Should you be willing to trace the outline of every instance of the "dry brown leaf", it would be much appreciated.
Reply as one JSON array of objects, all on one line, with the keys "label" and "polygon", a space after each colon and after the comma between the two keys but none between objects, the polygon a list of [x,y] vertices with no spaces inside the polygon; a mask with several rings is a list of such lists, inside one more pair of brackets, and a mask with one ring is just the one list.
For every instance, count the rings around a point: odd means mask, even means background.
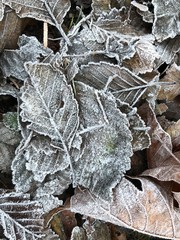
[{"label": "dry brown leaf", "polygon": [[75,216],[76,215],[69,210],[65,210],[62,206],[62,210],[60,212],[53,216],[53,219],[51,221],[51,227],[55,233],[59,235],[60,239],[63,240],[70,239],[71,235],[71,233],[73,229],[77,224],[75,217]]},{"label": "dry brown leaf", "polygon": [[106,12],[106,11],[110,10],[110,5],[111,1],[109,0],[93,0],[92,3],[93,1],[92,7],[95,14],[98,15],[102,13],[102,12]]},{"label": "dry brown leaf", "polygon": [[6,12],[3,19],[0,23],[0,52],[5,48],[12,49],[17,47],[17,43],[19,36],[20,35],[23,23],[23,20],[19,18],[13,10],[10,10]]},{"label": "dry brown leaf", "polygon": [[[176,209],[173,205],[173,199],[171,193],[167,193],[162,187],[147,179],[143,178],[137,178],[129,180],[123,178],[120,184],[114,189],[114,193],[112,202],[107,202],[103,200],[92,195],[88,190],[82,191],[77,192],[73,197],[71,203],[71,210],[75,212],[89,216],[118,225],[130,228],[134,230],[154,236],[165,238],[169,238],[179,240],[180,238],[180,227],[179,220],[180,216],[179,209]],[[139,189],[132,183],[134,182],[139,185]]]},{"label": "dry brown leaf", "polygon": [[159,58],[159,56],[156,50],[154,45],[152,43],[153,39],[151,36],[150,39],[141,39],[135,44],[135,48],[136,52],[134,56],[131,59],[125,60],[124,65],[136,74],[142,74],[144,73],[153,71],[155,66],[155,59],[158,58]]},{"label": "dry brown leaf", "polygon": [[[175,62],[168,70],[166,74],[160,81],[160,82],[164,82],[173,83],[171,84],[173,85],[161,85],[161,87],[158,95],[158,99],[161,100],[165,99],[169,101],[173,101],[176,96],[180,95],[180,66],[177,66]],[[177,84],[173,84],[175,82]]]},{"label": "dry brown leaf", "polygon": [[177,137],[180,136],[180,120],[178,120],[178,121],[171,125],[166,129],[166,132],[169,133],[170,137],[171,135],[172,140]]},{"label": "dry brown leaf", "polygon": [[141,175],[144,176],[149,176],[157,179],[161,181],[172,181],[172,180],[178,183],[180,183],[180,161],[179,154],[175,153],[172,152],[172,144],[170,135],[162,129],[156,118],[155,114],[150,105],[146,104],[144,106],[145,114],[147,114],[147,124],[150,128],[149,134],[150,134],[152,143],[147,151],[147,157],[149,169],[142,173]]}]

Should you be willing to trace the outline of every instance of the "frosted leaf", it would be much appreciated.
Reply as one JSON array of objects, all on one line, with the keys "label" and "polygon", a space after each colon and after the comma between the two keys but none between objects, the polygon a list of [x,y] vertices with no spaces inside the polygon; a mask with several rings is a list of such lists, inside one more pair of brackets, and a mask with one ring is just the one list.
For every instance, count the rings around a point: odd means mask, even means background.
[{"label": "frosted leaf", "polygon": [[[158,94],[158,97],[156,97],[160,100],[165,99],[169,101],[173,101],[179,94],[180,96],[180,66],[179,66],[174,63],[173,63],[169,69],[167,70],[166,74],[160,81],[172,83],[173,85],[168,85],[164,86],[162,85]],[[173,84],[173,83],[177,83],[175,84]]]},{"label": "frosted leaf", "polygon": [[128,60],[125,60],[125,62],[124,66],[128,68],[133,72],[138,75],[138,74],[142,74],[148,72],[150,72],[154,70],[156,65],[155,64],[155,60],[159,58],[159,56],[153,43],[152,39],[151,38],[149,39],[142,39],[137,42],[136,41],[135,48],[136,52],[134,56]]},{"label": "frosted leaf", "polygon": [[8,6],[12,9],[15,10],[16,14],[21,18],[33,18],[39,21],[47,22],[48,23],[55,26],[58,29],[62,36],[66,41],[69,45],[71,44],[64,31],[61,26],[62,23],[65,16],[69,10],[71,5],[70,1],[68,0],[57,0],[55,3],[54,0],[24,0],[26,1],[18,0],[14,1],[8,0],[2,0],[3,3]]},{"label": "frosted leaf", "polygon": [[76,75],[76,79],[96,88],[99,89],[106,91],[110,91],[116,98],[123,102],[129,103],[131,105],[135,105],[142,95],[146,92],[147,88],[149,88],[154,85],[154,81],[156,80],[156,77],[151,80],[151,82],[148,82],[139,77],[127,69],[123,67],[119,67],[118,65],[109,64],[104,62],[99,62],[101,63],[90,63],[87,65],[82,65],[77,76]]},{"label": "frosted leaf", "polygon": [[42,196],[51,195],[59,195],[63,193],[64,191],[64,190],[68,189],[68,188],[72,181],[71,178],[71,173],[69,168],[68,168],[61,171],[57,171],[56,173],[48,175],[46,179],[43,184],[39,185],[38,183],[38,188],[36,191],[36,197],[37,197],[41,198]]},{"label": "frosted leaf", "polygon": [[34,240],[39,239],[46,236],[43,233],[44,226],[43,214],[44,212],[41,205],[36,201],[30,201],[30,194],[25,194],[12,192],[8,192],[1,189],[0,206],[0,224],[3,228],[4,234],[8,239],[19,240]]},{"label": "frosted leaf", "polygon": [[[52,0],[18,0],[14,1],[8,0],[2,0],[3,3],[16,11],[17,15],[21,17],[22,18],[26,18],[26,17],[30,18],[34,18],[40,21],[47,22],[53,25],[55,25],[54,19],[52,17],[53,15],[58,23],[58,24],[62,24],[63,20],[64,17],[70,8],[70,2],[67,0],[58,0],[55,2]],[[49,6],[49,9],[46,7]]]},{"label": "frosted leaf", "polygon": [[53,174],[58,171],[62,170],[68,167],[69,164],[64,157],[64,152],[56,149],[51,146],[51,142],[49,138],[38,136],[40,137],[36,137],[32,138],[31,142],[27,150],[25,151],[28,151],[24,154],[27,155],[26,159],[28,159],[26,166],[27,170],[32,172],[36,181],[40,182],[44,181],[45,177],[49,174]]},{"label": "frosted leaf", "polygon": [[11,168],[11,164],[13,159],[15,155],[15,150],[19,143],[21,139],[20,133],[9,129],[2,123],[0,123],[0,133],[1,131],[0,138],[0,170],[3,172],[10,172]]},{"label": "frosted leaf", "polygon": [[132,154],[132,149],[131,142],[132,138],[130,130],[128,128],[129,123],[125,115],[120,112],[117,108],[115,99],[112,95],[108,95],[100,91],[94,89],[80,82],[76,82],[75,86],[76,88],[76,96],[80,110],[80,126],[77,133],[82,138],[82,142],[78,160],[73,162],[73,166],[75,175],[75,185],[81,185],[91,190],[95,194],[109,200],[112,193],[112,189],[121,179],[126,170],[130,169],[130,157]]},{"label": "frosted leaf", "polygon": [[152,4],[154,5],[154,18],[153,29],[152,31],[158,41],[160,42],[168,38],[173,38],[177,35],[180,34],[180,18],[179,14],[180,10],[180,5],[178,1],[174,0],[164,0],[160,1],[156,0],[152,0]]},{"label": "frosted leaf", "polygon": [[165,62],[165,63],[170,64],[173,60],[175,56],[176,53],[180,51],[180,36],[176,36],[176,37],[172,39],[168,39],[162,42],[157,44],[157,51],[160,57],[160,59],[156,61],[156,63],[157,67],[158,67]]},{"label": "frosted leaf", "polygon": [[81,227],[76,226],[76,227],[73,228],[71,235],[71,239],[69,240],[79,240],[79,239],[83,240],[87,240],[86,234],[85,230]]},{"label": "frosted leaf", "polygon": [[149,128],[147,127],[146,127],[145,123],[137,112],[137,108],[133,108],[128,105],[130,104],[127,104],[118,100],[117,101],[117,105],[121,112],[126,114],[128,120],[130,125],[129,128],[131,131],[133,139],[132,142],[133,151],[143,150],[144,149],[149,147],[150,143],[150,137],[148,133]]},{"label": "frosted leaf", "polygon": [[70,165],[64,157],[64,153],[60,150],[51,146],[51,142],[49,138],[41,136],[33,137],[27,147],[24,148],[24,144],[23,141],[17,150],[16,155],[13,161],[12,165],[13,177],[13,182],[15,185],[17,191],[21,191],[26,192],[30,190],[32,191],[36,191],[37,197],[40,196],[54,194],[61,194],[64,190],[68,188],[68,187],[71,182],[70,175],[71,175],[70,171],[65,170]]},{"label": "frosted leaf", "polygon": [[9,84],[5,84],[4,86],[0,86],[0,95],[10,95],[16,98],[18,97],[18,93],[17,89],[13,87],[13,86]]},{"label": "frosted leaf", "polygon": [[[34,199],[39,202],[42,206],[45,213],[47,213],[51,211],[51,210],[60,206],[63,205],[63,201],[58,199],[58,197],[55,197],[49,194],[45,194],[43,195],[39,197],[38,198],[36,194],[34,198]],[[59,240],[59,238],[57,239]]]},{"label": "frosted leaf", "polygon": [[72,45],[68,50],[68,54],[74,56],[79,57],[79,62],[84,64],[93,61],[97,62],[102,61],[109,61],[114,58],[116,59],[118,63],[121,63],[123,59],[128,59],[132,57],[134,55],[135,51],[134,46],[135,40],[133,39],[126,39],[110,33],[110,32],[104,30],[93,24],[90,28],[85,25],[83,25],[83,30],[74,37],[72,41]]},{"label": "frosted leaf", "polygon": [[132,9],[131,9],[130,13],[128,10],[127,12],[125,7],[123,7],[119,10],[113,7],[108,13],[104,13],[96,20],[95,25],[100,28],[118,36],[121,36],[125,38],[132,38],[137,39],[140,37],[138,36],[143,36],[147,34],[148,33],[145,27],[145,25],[140,16]]},{"label": "frosted leaf", "polygon": [[25,82],[25,86],[21,89],[22,93],[22,97],[21,98],[23,103],[20,106],[22,110],[20,114],[23,121],[31,122],[27,127],[40,134],[47,136],[56,141],[59,142],[60,147],[64,153],[64,158],[67,158],[67,162],[71,163],[69,152],[70,147],[71,149],[71,144],[78,126],[78,107],[75,99],[74,99],[71,87],[67,85],[65,77],[60,71],[56,71],[48,64],[37,64],[27,63],[26,68],[32,82]]},{"label": "frosted leaf", "polygon": [[20,48],[21,49],[15,50],[4,50],[0,57],[0,66],[2,70],[4,77],[7,77],[12,76],[20,80],[25,80],[28,76],[28,75],[25,69],[24,64],[29,61],[34,62],[38,62],[40,58],[44,57],[53,52],[49,49],[44,47],[43,46],[35,37],[28,37],[24,35],[21,35],[19,39],[18,44]]},{"label": "frosted leaf", "polygon": [[[180,227],[179,222],[180,214],[177,208],[173,206],[173,200],[172,193],[167,193],[166,189],[166,184],[163,182],[164,188],[155,183],[149,179],[141,178],[135,178],[130,181],[125,178],[123,178],[119,185],[114,189],[113,193],[113,200],[108,202],[101,198],[95,196],[88,191],[79,191],[72,197],[71,202],[71,210],[74,212],[79,213],[83,215],[89,216],[93,218],[98,219],[141,232],[147,234],[163,238],[180,240]],[[139,190],[133,183],[137,183],[140,188]],[[175,197],[177,198],[177,194]]]}]

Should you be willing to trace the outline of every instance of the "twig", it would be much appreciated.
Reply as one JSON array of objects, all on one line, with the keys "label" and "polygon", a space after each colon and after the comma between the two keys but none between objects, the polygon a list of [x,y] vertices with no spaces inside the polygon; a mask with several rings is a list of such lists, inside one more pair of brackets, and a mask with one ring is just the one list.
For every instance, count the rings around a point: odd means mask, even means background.
[{"label": "twig", "polygon": [[49,23],[45,22],[43,24],[43,44],[46,49],[48,46],[48,24]]},{"label": "twig", "polygon": [[69,46],[73,46],[72,45],[69,39],[60,25],[57,21],[48,4],[46,1],[47,0],[44,1],[45,5],[45,6],[49,14],[54,22],[55,25],[57,29],[58,29],[62,36],[65,40]]}]

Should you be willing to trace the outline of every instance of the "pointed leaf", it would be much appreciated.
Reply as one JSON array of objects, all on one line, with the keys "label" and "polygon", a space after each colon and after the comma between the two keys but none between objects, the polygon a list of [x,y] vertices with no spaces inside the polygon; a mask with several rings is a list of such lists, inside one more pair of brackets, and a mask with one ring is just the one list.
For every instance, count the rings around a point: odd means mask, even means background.
[{"label": "pointed leaf", "polygon": [[28,86],[22,88],[22,96],[21,98],[23,102],[21,105],[22,110],[20,114],[22,116],[22,120],[30,122],[28,128],[38,133],[43,135],[48,136],[54,140],[58,141],[61,146],[62,150],[70,163],[69,149],[71,148],[71,143],[74,137],[78,124],[78,109],[77,104],[73,96],[71,87],[67,85],[65,77],[60,71],[54,71],[50,64],[35,64],[30,63],[26,65],[26,69],[31,79],[31,83],[27,82],[24,84]]},{"label": "pointed leaf", "polygon": [[147,34],[146,26],[139,15],[138,15],[136,11],[132,9],[130,11],[126,10],[125,11],[125,7],[120,8],[122,9],[113,8],[107,13],[103,12],[99,18],[97,20],[95,24],[100,28],[109,32],[113,33],[118,36],[120,36],[124,38],[131,38],[138,39],[139,36],[143,36]]},{"label": "pointed leaf", "polygon": [[81,66],[80,70],[76,78],[76,79],[85,83],[98,89],[107,90],[111,91],[113,95],[121,101],[124,102],[131,104],[129,105],[134,105],[140,98],[144,93],[148,87],[151,87],[156,79],[156,77],[154,77],[152,81],[148,82],[137,76],[133,73],[127,69],[123,67],[119,67],[118,65],[109,64],[104,62],[99,62],[101,63],[90,63],[86,65]]}]

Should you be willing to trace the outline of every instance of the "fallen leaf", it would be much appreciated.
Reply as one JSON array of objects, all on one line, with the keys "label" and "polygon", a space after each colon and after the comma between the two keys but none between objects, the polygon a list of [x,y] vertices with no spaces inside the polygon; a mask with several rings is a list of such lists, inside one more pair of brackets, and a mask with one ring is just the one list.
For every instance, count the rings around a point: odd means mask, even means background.
[{"label": "fallen leaf", "polygon": [[31,240],[39,239],[43,237],[45,238],[43,222],[44,222],[43,217],[43,210],[41,205],[36,201],[30,201],[30,195],[28,194],[17,193],[9,191],[5,191],[1,189],[0,210],[0,223],[3,228],[5,236],[10,239],[19,240],[24,240],[33,239]]},{"label": "fallen leaf", "polygon": [[[79,191],[72,197],[71,202],[71,210],[78,213],[108,222],[121,226],[127,227],[149,235],[163,238],[167,238],[179,240],[180,238],[179,211],[173,205],[173,199],[171,193],[166,192],[162,187],[150,180],[140,177],[142,178],[134,178],[130,181],[124,178],[122,180],[118,186],[114,190],[113,194],[113,198],[111,202],[104,201],[103,199],[96,197],[87,190]],[[139,184],[138,188],[132,183]]]},{"label": "fallen leaf", "polygon": [[[8,49],[8,48],[12,49],[17,47],[17,42],[20,34],[22,30],[23,22],[23,20],[19,18],[13,10],[9,10],[9,12],[7,11],[4,15],[4,11],[2,11],[1,11],[2,16],[0,14],[0,18],[3,20],[0,22],[0,33],[1,31],[0,38],[0,52],[2,52],[4,48]],[[4,6],[1,1],[0,5],[1,5],[0,7],[4,8]],[[2,13],[3,12],[3,15]]]},{"label": "fallen leaf", "polygon": [[83,186],[91,190],[95,194],[105,199],[111,199],[112,190],[121,179],[126,170],[130,169],[130,157],[132,154],[132,149],[131,142],[132,138],[130,130],[128,128],[129,123],[124,114],[120,112],[116,105],[116,101],[113,96],[94,89],[80,82],[76,82],[75,86],[76,88],[76,96],[79,106],[80,125],[77,133],[81,138],[82,145],[81,143],[80,151],[74,158],[73,165],[75,177],[74,184]]},{"label": "fallen leaf", "polygon": [[[180,95],[180,66],[177,66],[175,63],[171,65],[171,66],[167,71],[165,76],[159,81],[162,82],[167,82],[167,85],[161,85],[161,87],[157,97],[158,100],[162,100],[164,99],[168,101],[173,101],[176,96]],[[172,83],[171,85],[169,84],[168,86],[168,83]]]},{"label": "fallen leaf", "polygon": [[117,100],[116,102],[118,107],[121,111],[121,112],[126,114],[128,120],[130,125],[129,128],[132,134],[132,147],[134,152],[140,150],[142,150],[149,147],[150,143],[150,138],[148,132],[149,128],[147,127],[146,126],[144,122],[141,118],[139,114],[137,112],[137,108],[134,108],[123,102],[121,102]]},{"label": "fallen leaf", "polygon": [[120,67],[117,65],[110,64],[105,62],[95,63],[91,62],[87,65],[81,65],[79,72],[76,77],[76,79],[96,88],[106,91],[110,91],[116,98],[123,102],[129,103],[133,107],[145,92],[146,92],[147,88],[150,88],[155,85],[156,87],[155,81],[157,80],[156,76],[148,82],[141,78],[136,75],[125,67]]},{"label": "fallen leaf", "polygon": [[179,18],[180,6],[177,1],[171,0],[164,0],[160,1],[156,0],[152,0],[152,4],[154,5],[154,20],[152,32],[155,36],[156,38],[159,42],[164,40],[168,38],[173,38],[177,36],[180,32],[179,22]]},{"label": "fallen leaf", "polygon": [[28,124],[28,128],[38,133],[48,136],[54,140],[59,141],[64,153],[69,160],[69,165],[70,163],[69,150],[71,146],[76,130],[78,126],[78,107],[73,95],[71,87],[67,85],[65,76],[59,71],[54,71],[50,64],[36,63],[26,63],[26,69],[30,77],[31,81],[24,84],[28,86],[21,88],[22,94],[22,101],[21,108],[22,110],[20,114],[24,122],[28,121],[31,124]]},{"label": "fallen leaf", "polygon": [[19,49],[15,50],[4,50],[0,57],[0,66],[2,70],[4,77],[8,77],[12,76],[20,80],[24,81],[28,76],[28,74],[25,69],[24,64],[27,62],[39,62],[42,58],[48,56],[46,55],[52,54],[52,50],[49,49],[42,46],[42,44],[34,37],[28,37],[24,35],[23,35],[21,36],[20,36],[18,41]]},{"label": "fallen leaf", "polygon": [[173,60],[175,56],[175,55],[180,49],[180,36],[176,36],[175,38],[170,38],[162,42],[158,43],[156,48],[158,53],[160,57],[156,62],[157,68],[161,66],[163,63],[170,64]]},{"label": "fallen leaf", "polygon": [[83,229],[84,228],[86,232],[87,240],[111,240],[110,230],[109,229],[106,223],[102,222],[98,220],[95,220],[91,221],[87,219],[83,225]]},{"label": "fallen leaf", "polygon": [[150,127],[149,133],[151,137],[151,144],[149,148],[147,150],[147,155],[148,169],[141,174],[143,176],[148,176],[153,177],[161,181],[174,181],[180,183],[180,177],[179,173],[180,169],[180,160],[179,156],[176,156],[176,154],[172,152],[172,144],[170,135],[162,129],[156,118],[155,114],[152,108],[147,104],[146,103],[142,109],[146,109],[147,119],[147,126],[151,126]]},{"label": "fallen leaf", "polygon": [[148,39],[141,39],[135,43],[135,48],[136,52],[134,56],[128,60],[125,60],[124,62],[124,66],[125,66],[131,70],[133,72],[138,75],[138,74],[142,74],[148,72],[152,72],[155,68],[155,60],[159,58],[159,56],[154,45],[153,44],[153,39],[150,38],[150,40]]}]

